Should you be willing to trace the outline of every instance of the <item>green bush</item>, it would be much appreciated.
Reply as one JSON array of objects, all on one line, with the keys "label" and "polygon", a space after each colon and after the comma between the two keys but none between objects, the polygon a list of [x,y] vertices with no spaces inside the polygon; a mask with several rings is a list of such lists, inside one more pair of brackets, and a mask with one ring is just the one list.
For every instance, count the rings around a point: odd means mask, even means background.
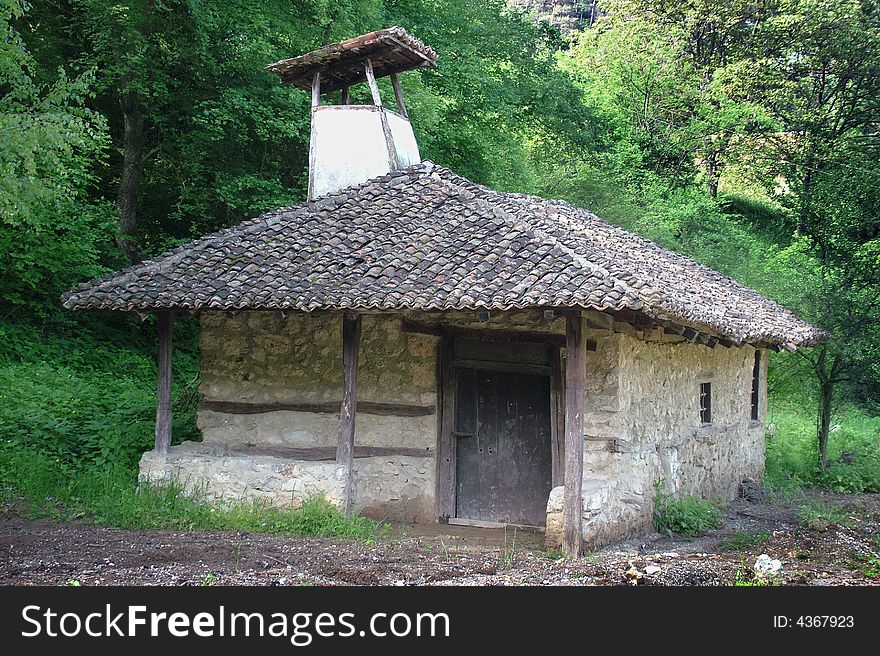
[{"label": "green bush", "polygon": [[[126,322],[101,328],[87,321],[43,331],[30,324],[0,323],[0,439],[48,457],[59,466],[110,466],[133,467],[143,452],[152,448],[155,411],[155,345],[152,327]],[[173,435],[176,441],[200,439],[195,423],[195,394],[197,364],[187,349],[195,339],[194,327],[180,321],[180,348],[175,358]],[[128,346],[109,346],[116,343]]]},{"label": "green bush", "polygon": [[658,482],[655,500],[654,525],[657,531],[671,536],[674,534],[689,538],[701,535],[719,526],[723,520],[723,514],[719,506],[712,502],[690,495],[679,497],[662,491],[660,487],[663,482]]}]

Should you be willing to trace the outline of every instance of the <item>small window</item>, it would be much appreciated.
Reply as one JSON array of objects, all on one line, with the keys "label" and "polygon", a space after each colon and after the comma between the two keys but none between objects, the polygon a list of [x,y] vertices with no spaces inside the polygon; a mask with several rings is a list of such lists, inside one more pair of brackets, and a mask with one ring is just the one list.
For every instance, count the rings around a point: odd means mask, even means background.
[{"label": "small window", "polygon": [[761,352],[756,350],[755,354],[752,378],[751,399],[751,419],[756,422],[759,418],[760,382]]},{"label": "small window", "polygon": [[700,409],[700,419],[701,423],[706,424],[711,423],[711,383],[700,383],[699,395]]}]

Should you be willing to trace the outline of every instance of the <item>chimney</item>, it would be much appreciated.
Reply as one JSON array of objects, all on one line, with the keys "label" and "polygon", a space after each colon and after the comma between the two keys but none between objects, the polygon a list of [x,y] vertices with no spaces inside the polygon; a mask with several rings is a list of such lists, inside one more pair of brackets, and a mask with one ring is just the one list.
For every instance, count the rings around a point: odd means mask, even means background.
[{"label": "chimney", "polygon": [[[422,161],[404,103],[398,76],[400,72],[435,65],[437,55],[434,51],[399,27],[392,27],[333,44],[303,55],[271,64],[267,68],[279,76],[282,82],[310,91],[312,100],[308,196],[311,200]],[[351,105],[350,101],[350,87],[363,81],[369,85],[373,102],[369,105]],[[390,75],[396,102],[396,112],[384,106],[376,79]],[[322,95],[341,90],[342,105],[321,104]]]}]

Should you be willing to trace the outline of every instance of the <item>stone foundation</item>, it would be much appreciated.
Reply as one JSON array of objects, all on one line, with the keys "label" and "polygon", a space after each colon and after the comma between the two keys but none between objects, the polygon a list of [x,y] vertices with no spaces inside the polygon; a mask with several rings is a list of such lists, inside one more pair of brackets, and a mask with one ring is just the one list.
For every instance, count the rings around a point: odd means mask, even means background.
[{"label": "stone foundation", "polygon": [[[207,502],[242,501],[256,501],[279,507],[297,507],[310,496],[321,495],[339,507],[344,499],[344,483],[341,470],[332,459],[321,461],[299,460],[283,455],[267,455],[245,449],[232,450],[207,444],[188,442],[172,448],[164,456],[151,451],[142,455],[139,480],[146,483],[161,484],[176,482]],[[434,461],[432,457],[392,456],[355,458],[353,469],[353,510],[371,518],[410,523],[429,522],[433,520]]]}]

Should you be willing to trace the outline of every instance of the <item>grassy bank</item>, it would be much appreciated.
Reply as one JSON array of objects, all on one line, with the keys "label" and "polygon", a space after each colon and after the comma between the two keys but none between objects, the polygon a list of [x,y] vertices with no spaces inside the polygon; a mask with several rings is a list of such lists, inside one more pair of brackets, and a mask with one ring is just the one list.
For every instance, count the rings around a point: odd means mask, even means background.
[{"label": "grassy bank", "polygon": [[386,526],[362,517],[346,517],[322,497],[307,499],[299,509],[279,509],[255,503],[241,503],[215,507],[200,502],[173,485],[165,487],[137,486],[135,470],[118,467],[88,467],[73,471],[58,467],[50,458],[6,445],[0,451],[0,476],[5,484],[0,497],[20,514],[31,517],[43,517],[62,521],[75,520],[127,529],[230,530],[290,535],[337,536],[370,540],[387,532]]}]

